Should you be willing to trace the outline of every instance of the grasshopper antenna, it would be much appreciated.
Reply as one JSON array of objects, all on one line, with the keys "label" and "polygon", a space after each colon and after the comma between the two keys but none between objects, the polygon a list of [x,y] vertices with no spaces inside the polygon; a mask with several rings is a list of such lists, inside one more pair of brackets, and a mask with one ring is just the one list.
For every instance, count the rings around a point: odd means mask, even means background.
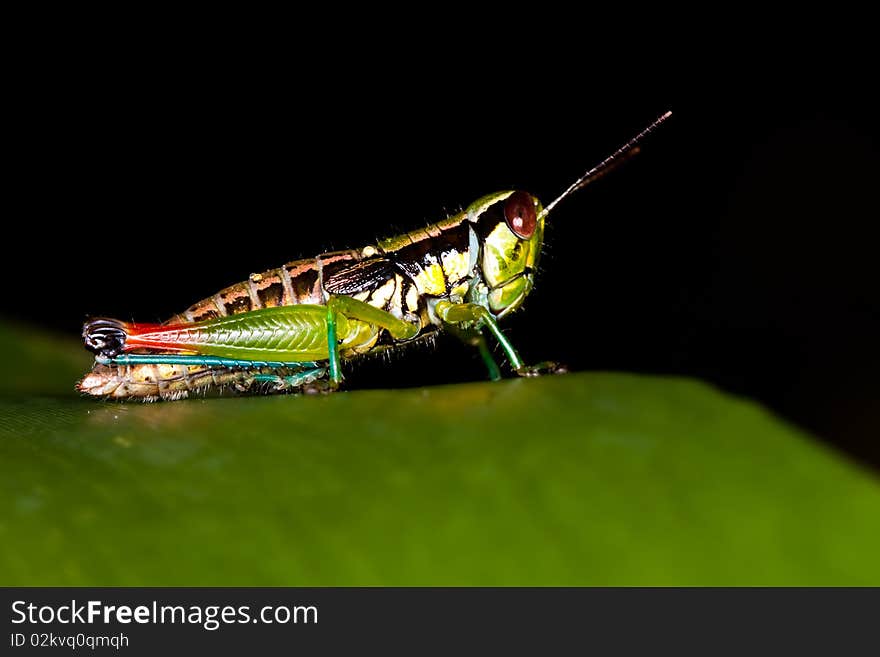
[{"label": "grasshopper antenna", "polygon": [[573,193],[600,178],[611,171],[632,156],[639,152],[639,143],[648,135],[672,115],[672,111],[667,111],[600,163],[589,170],[566,189],[541,212],[539,219],[547,215],[561,201]]}]

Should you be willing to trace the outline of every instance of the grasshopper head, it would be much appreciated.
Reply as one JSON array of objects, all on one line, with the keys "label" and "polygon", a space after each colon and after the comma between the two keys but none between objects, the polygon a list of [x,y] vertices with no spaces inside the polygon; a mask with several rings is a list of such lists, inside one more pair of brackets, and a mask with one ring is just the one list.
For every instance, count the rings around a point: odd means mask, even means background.
[{"label": "grasshopper head", "polygon": [[488,298],[489,307],[495,316],[500,317],[518,308],[532,288],[536,269],[543,241],[544,223],[543,208],[537,198],[523,191],[504,191],[485,197],[469,207],[469,214],[476,222],[476,232],[481,245],[478,266],[482,273],[482,277],[489,289]]},{"label": "grasshopper head", "polygon": [[581,176],[544,208],[536,197],[522,191],[506,191],[482,197],[467,209],[468,220],[476,224],[476,234],[481,246],[477,265],[488,288],[488,305],[495,316],[500,317],[518,308],[531,290],[543,240],[545,217],[554,207],[573,193],[601,177],[638,151],[641,140],[672,115],[667,111],[611,155]]}]

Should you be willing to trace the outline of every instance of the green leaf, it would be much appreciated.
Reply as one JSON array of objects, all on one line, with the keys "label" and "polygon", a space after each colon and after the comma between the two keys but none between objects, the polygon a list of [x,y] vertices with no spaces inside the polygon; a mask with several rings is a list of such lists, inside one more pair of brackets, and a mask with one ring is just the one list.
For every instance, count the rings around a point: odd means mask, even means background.
[{"label": "green leaf", "polygon": [[4,369],[0,409],[0,584],[19,585],[598,585],[880,584],[880,485],[874,476],[748,401],[729,397],[702,383],[682,379],[594,373],[417,389],[353,391],[326,396],[209,399],[147,405],[101,403],[76,397],[71,385],[90,360],[74,343],[3,326],[0,337]]}]

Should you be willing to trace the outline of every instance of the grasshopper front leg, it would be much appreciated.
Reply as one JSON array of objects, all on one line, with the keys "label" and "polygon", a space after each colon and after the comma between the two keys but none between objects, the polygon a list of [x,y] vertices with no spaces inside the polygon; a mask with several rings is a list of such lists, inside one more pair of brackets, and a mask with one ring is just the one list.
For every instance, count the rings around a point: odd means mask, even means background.
[{"label": "grasshopper front leg", "polygon": [[438,317],[445,323],[455,326],[472,323],[478,326],[486,326],[496,339],[504,351],[510,363],[511,367],[518,376],[531,377],[547,373],[559,373],[565,370],[555,363],[548,361],[529,366],[524,364],[522,359],[517,351],[500,329],[493,315],[484,307],[477,304],[465,303],[457,303],[441,300],[435,305],[435,311]]}]

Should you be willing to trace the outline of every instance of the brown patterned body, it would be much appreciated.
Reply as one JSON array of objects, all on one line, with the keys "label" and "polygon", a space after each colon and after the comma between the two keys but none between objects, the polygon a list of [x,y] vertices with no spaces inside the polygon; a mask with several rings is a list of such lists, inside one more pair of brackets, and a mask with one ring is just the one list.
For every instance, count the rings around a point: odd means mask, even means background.
[{"label": "brown patterned body", "polygon": [[260,273],[252,274],[247,280],[228,287],[214,295],[198,302],[182,313],[169,319],[167,323],[193,323],[258,309],[299,304],[323,304],[324,298],[319,279],[317,259],[313,258],[291,262],[279,268]]}]

